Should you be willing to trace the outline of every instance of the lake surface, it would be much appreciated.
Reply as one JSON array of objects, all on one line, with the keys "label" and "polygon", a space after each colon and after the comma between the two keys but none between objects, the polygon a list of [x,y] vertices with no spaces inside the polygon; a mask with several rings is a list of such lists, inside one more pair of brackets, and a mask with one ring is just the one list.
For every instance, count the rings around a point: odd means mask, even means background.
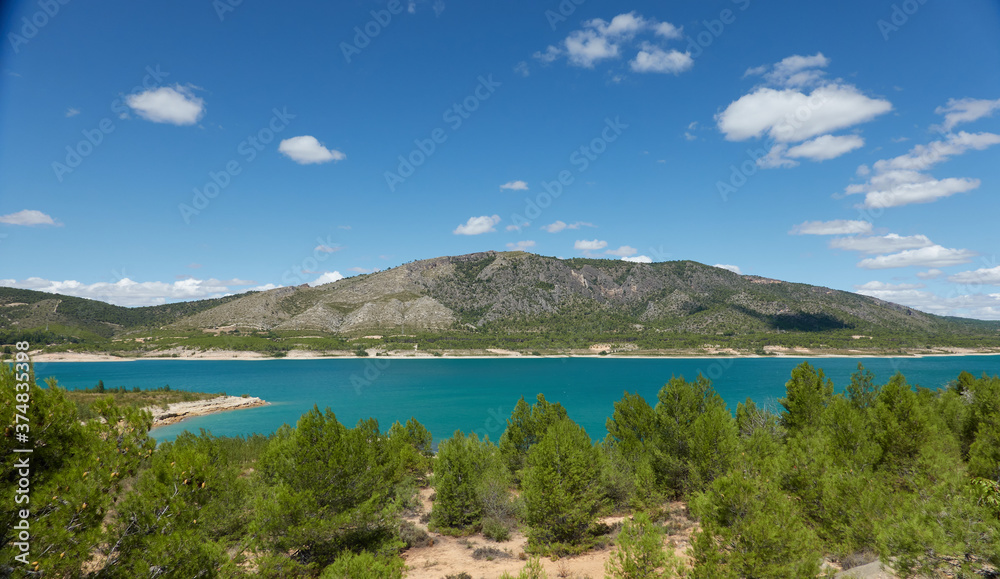
[{"label": "lake surface", "polygon": [[[521,395],[532,402],[538,392],[566,407],[570,417],[583,426],[593,439],[606,436],[605,422],[625,390],[639,393],[654,406],[658,390],[674,375],[692,379],[700,372],[712,379],[715,388],[732,409],[747,398],[776,405],[793,368],[804,360],[793,358],[691,359],[617,359],[561,358],[388,360],[372,359],[225,361],[144,360],[128,362],[55,362],[35,364],[38,378],[53,376],[67,389],[92,387],[101,379],[107,387],[152,388],[168,385],[173,389],[257,396],[269,402],[269,406],[199,417],[152,431],[158,441],[170,440],[186,429],[196,433],[201,427],[217,435],[268,434],[286,423],[294,425],[300,416],[315,406],[332,408],[341,422],[351,427],[360,419],[374,416],[385,431],[395,422],[415,417],[430,430],[436,441],[449,437],[455,430],[474,431],[496,441],[505,429],[505,421]],[[934,388],[946,385],[964,369],[978,376],[1000,374],[1000,355],[914,358],[830,358],[806,360],[830,376],[838,390],[845,388],[859,361],[875,374],[878,383],[884,383],[897,371],[903,372],[910,384]]]}]

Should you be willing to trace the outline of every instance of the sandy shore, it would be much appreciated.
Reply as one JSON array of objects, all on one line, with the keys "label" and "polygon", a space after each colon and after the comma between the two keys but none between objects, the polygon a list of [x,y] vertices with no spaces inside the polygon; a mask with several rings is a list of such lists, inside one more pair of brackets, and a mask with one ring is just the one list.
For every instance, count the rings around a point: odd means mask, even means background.
[{"label": "sandy shore", "polygon": [[261,398],[253,397],[221,396],[216,398],[198,401],[172,403],[165,410],[161,407],[151,407],[145,408],[153,414],[153,428],[176,423],[188,418],[233,410],[244,409],[266,405],[268,403]]},{"label": "sandy shore", "polygon": [[[760,358],[774,359],[787,358],[793,359],[816,358],[910,358],[964,356],[991,356],[1000,355],[1000,351],[981,351],[969,349],[955,348],[945,351],[929,352],[914,352],[903,354],[886,354],[862,352],[838,354],[803,352],[785,352],[764,356],[753,354],[741,355],[704,353],[620,354],[601,355],[576,353],[531,356],[517,352],[494,349],[486,350],[492,354],[473,354],[469,355],[450,353],[437,356],[421,352],[413,352],[376,356],[380,360],[398,360],[483,359],[531,359],[554,358],[629,359],[711,359]],[[123,362],[141,360],[242,360],[294,360],[349,359],[355,360],[376,359],[376,357],[360,358],[351,353],[338,353],[333,355],[302,350],[292,350],[284,358],[274,358],[255,352],[243,352],[212,350],[181,357],[154,355],[135,357],[122,357],[105,354],[79,353],[66,352],[60,353],[34,353],[30,356],[34,362]]]}]

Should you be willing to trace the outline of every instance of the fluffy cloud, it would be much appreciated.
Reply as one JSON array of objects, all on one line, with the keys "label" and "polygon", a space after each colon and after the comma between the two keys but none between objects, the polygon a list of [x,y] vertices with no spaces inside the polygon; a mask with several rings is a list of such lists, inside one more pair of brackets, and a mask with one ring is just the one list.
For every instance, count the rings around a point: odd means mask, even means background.
[{"label": "fluffy cloud", "polygon": [[636,256],[626,256],[621,258],[621,261],[631,262],[638,263],[652,263],[652,259],[650,257],[643,255]]},{"label": "fluffy cloud", "polygon": [[939,269],[931,269],[925,272],[920,272],[916,273],[916,276],[921,279],[936,279],[942,276],[944,272]]},{"label": "fluffy cloud", "polygon": [[315,287],[344,279],[344,276],[337,271],[325,272],[315,280],[307,284],[311,287]]},{"label": "fluffy cloud", "polygon": [[516,251],[524,251],[527,249],[535,246],[537,242],[530,240],[526,240],[513,243],[507,243],[506,246],[510,249]]},{"label": "fluffy cloud", "polygon": [[738,274],[742,275],[741,269],[737,265],[719,264],[715,264],[713,267],[724,269],[732,272]]},{"label": "fluffy cloud", "polygon": [[[729,141],[739,141],[766,136],[780,143],[791,143],[801,141],[867,122],[891,110],[892,106],[889,101],[869,98],[852,85],[842,84],[829,84],[817,88],[808,94],[795,89],[778,89],[763,87],[741,97],[716,116],[717,126]],[[803,110],[809,114],[799,114]]]},{"label": "fluffy cloud", "polygon": [[856,251],[867,254],[893,253],[913,249],[918,249],[934,245],[929,238],[923,235],[905,236],[900,236],[896,234],[890,234],[883,236],[837,238],[830,242],[830,247],[843,250]]},{"label": "fluffy cloud", "polygon": [[330,246],[323,244],[321,244],[314,248],[314,251],[325,253],[333,253],[342,250],[343,248],[338,246],[334,247],[335,246]]},{"label": "fluffy cloud", "polygon": [[113,283],[105,282],[86,284],[73,280],[57,281],[34,277],[19,281],[10,279],[0,280],[0,286],[12,287],[68,295],[97,300],[124,306],[144,306],[161,304],[176,301],[202,299],[220,297],[241,291],[262,290],[272,289],[277,286],[269,284],[264,286],[248,287],[255,285],[253,281],[234,279],[228,280],[187,278],[172,283],[160,282],[138,282],[125,278]]},{"label": "fluffy cloud", "polygon": [[521,229],[530,226],[531,223],[526,221],[519,224],[517,223],[505,226],[506,231],[521,231]]},{"label": "fluffy cloud", "polygon": [[821,78],[823,73],[817,69],[828,67],[829,61],[821,52],[811,56],[792,55],[773,65],[764,65],[746,70],[744,77],[749,76],[763,75],[768,82],[776,85],[794,87],[804,86],[815,83]]},{"label": "fluffy cloud", "polygon": [[991,116],[994,111],[1000,109],[1000,99],[994,100],[987,100],[968,98],[964,99],[949,99],[945,106],[938,107],[934,113],[945,115],[945,120],[938,129],[944,132],[950,132],[957,124],[972,122],[987,116]]},{"label": "fluffy cloud", "polygon": [[1000,293],[988,294],[971,294],[948,297],[942,297],[928,291],[922,291],[918,289],[901,289],[895,288],[890,284],[883,284],[891,289],[860,289],[857,293],[900,304],[926,312],[940,315],[970,317],[981,319],[1000,319]]},{"label": "fluffy cloud", "polygon": [[858,263],[858,267],[869,269],[881,269],[907,267],[943,267],[967,263],[978,254],[970,250],[945,248],[938,244],[923,248],[903,251],[898,253],[874,257],[865,259]]},{"label": "fluffy cloud", "polygon": [[948,281],[955,283],[966,284],[978,284],[995,285],[1000,286],[1000,266],[989,268],[982,268],[972,271],[961,272],[948,277]]},{"label": "fluffy cloud", "polygon": [[856,285],[855,289],[859,290],[876,291],[895,291],[919,289],[924,288],[925,284],[894,284],[877,281],[873,281],[860,285]]},{"label": "fluffy cloud", "polygon": [[678,74],[691,68],[694,62],[690,54],[674,50],[668,51],[646,42],[630,64],[632,70],[641,73],[657,73]]},{"label": "fluffy cloud", "polygon": [[856,135],[835,136],[831,135],[824,135],[788,149],[787,156],[794,158],[805,158],[815,161],[821,161],[835,158],[864,146],[864,139]]},{"label": "fluffy cloud", "polygon": [[574,249],[582,251],[595,251],[607,247],[607,243],[606,241],[594,239],[595,240],[576,240],[574,244]]},{"label": "fluffy cloud", "polygon": [[500,223],[501,219],[497,214],[492,216],[488,216],[470,217],[465,224],[460,225],[452,232],[457,235],[477,235],[490,232],[495,232],[494,226]]},{"label": "fluffy cloud", "polygon": [[624,245],[616,249],[610,249],[605,252],[606,254],[621,257],[625,257],[634,256],[638,251],[636,248]]},{"label": "fluffy cloud", "polygon": [[571,224],[567,224],[560,220],[548,225],[541,226],[542,229],[550,233],[557,233],[566,229],[576,230],[582,227],[596,227],[592,224],[587,222],[576,222]]},{"label": "fluffy cloud", "polygon": [[297,163],[302,164],[318,164],[346,159],[346,155],[337,150],[325,148],[314,136],[304,135],[282,140],[279,145],[279,151]]},{"label": "fluffy cloud", "polygon": [[631,70],[640,73],[661,73],[678,74],[691,68],[694,62],[690,54],[674,50],[667,50],[660,45],[649,41],[637,41],[636,36],[642,33],[661,42],[682,38],[681,29],[668,22],[659,22],[631,12],[617,15],[609,22],[599,18],[584,22],[582,28],[571,32],[558,46],[550,45],[543,51],[535,52],[534,58],[544,63],[550,63],[564,56],[571,65],[586,68],[593,68],[599,62],[618,59],[626,49],[635,50],[635,46],[639,47],[635,57],[630,62]]},{"label": "fluffy cloud", "polygon": [[[926,203],[979,188],[979,179],[961,178],[936,179],[926,172],[933,166],[970,151],[979,151],[1000,143],[1000,135],[989,133],[969,133],[962,131],[958,133],[948,134],[943,139],[915,146],[905,154],[893,158],[876,161],[870,170],[865,165],[863,172],[859,166],[859,175],[868,176],[868,180],[862,184],[849,185],[845,190],[846,195],[865,194],[865,199],[861,206],[869,208],[886,208],[918,203]],[[952,119],[953,123],[975,120],[978,116],[967,114],[960,120]]]},{"label": "fluffy cloud", "polygon": [[23,210],[15,213],[0,216],[0,223],[11,225],[30,226],[38,226],[42,225],[57,226],[61,224],[48,215],[38,210]]},{"label": "fluffy cloud", "polygon": [[819,221],[808,221],[795,226],[789,233],[793,235],[844,235],[865,234],[871,232],[873,226],[869,221],[835,220],[823,222]]},{"label": "fluffy cloud", "polygon": [[500,186],[500,190],[528,190],[528,185],[525,181],[521,180],[511,181]]},{"label": "fluffy cloud", "polygon": [[180,125],[192,125],[199,121],[204,114],[205,106],[203,99],[194,95],[190,88],[179,85],[172,87],[163,87],[152,89],[126,97],[126,104],[142,118],[153,122]]},{"label": "fluffy cloud", "polygon": [[919,203],[928,203],[959,193],[963,193],[978,188],[981,180],[962,178],[948,178],[941,180],[929,178],[924,181],[916,183],[903,183],[886,190],[871,191],[866,194],[863,206],[867,208],[888,208]]}]

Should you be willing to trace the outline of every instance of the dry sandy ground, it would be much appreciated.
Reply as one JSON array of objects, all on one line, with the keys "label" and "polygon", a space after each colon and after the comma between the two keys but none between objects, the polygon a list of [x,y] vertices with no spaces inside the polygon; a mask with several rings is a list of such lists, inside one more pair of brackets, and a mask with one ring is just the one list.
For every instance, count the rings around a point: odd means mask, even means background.
[{"label": "dry sandy ground", "polygon": [[243,409],[266,405],[265,400],[255,397],[221,396],[219,397],[205,400],[188,402],[181,402],[170,404],[166,410],[161,407],[151,407],[145,408],[153,414],[153,428],[179,422],[187,418],[233,410]]},{"label": "dry sandy ground", "polygon": [[[520,532],[513,533],[510,541],[499,543],[487,539],[481,534],[458,538],[431,532],[433,546],[409,549],[403,555],[409,570],[406,577],[410,579],[442,579],[449,575],[465,572],[475,579],[496,579],[506,571],[515,576],[527,562],[520,559],[526,546],[526,537]],[[546,558],[540,560],[550,578],[599,579],[605,576],[605,563],[614,547],[589,552],[578,556],[562,558],[556,561]],[[669,529],[675,530],[665,541],[665,545],[673,546],[678,556],[686,558],[685,554],[695,524],[685,516],[685,506],[680,503],[671,503],[669,507],[671,514]],[[473,559],[473,552],[480,547],[493,547],[509,553],[509,557],[497,558],[492,561]],[[421,489],[423,513],[430,513],[432,504],[429,498],[433,489]],[[426,531],[428,526],[420,521],[420,513],[406,518]],[[612,525],[626,518],[618,516],[602,519],[607,524]]]}]

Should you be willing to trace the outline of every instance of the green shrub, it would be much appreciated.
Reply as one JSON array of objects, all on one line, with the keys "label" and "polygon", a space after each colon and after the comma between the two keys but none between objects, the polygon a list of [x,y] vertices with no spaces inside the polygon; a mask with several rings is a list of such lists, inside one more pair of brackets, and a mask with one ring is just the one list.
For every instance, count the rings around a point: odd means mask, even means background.
[{"label": "green shrub", "polygon": [[321,579],[402,579],[406,567],[404,562],[399,556],[377,556],[368,552],[358,554],[347,552],[338,557],[333,563],[325,568],[320,576]]},{"label": "green shrub", "polygon": [[507,542],[510,538],[510,530],[507,525],[497,519],[492,517],[489,517],[483,520],[482,529],[483,535],[487,538],[497,542]]},{"label": "green shrub", "polygon": [[664,579],[676,577],[681,565],[672,551],[663,549],[663,530],[651,521],[647,514],[639,513],[624,524],[617,538],[618,547],[610,556],[605,566],[606,576],[610,579]]}]

